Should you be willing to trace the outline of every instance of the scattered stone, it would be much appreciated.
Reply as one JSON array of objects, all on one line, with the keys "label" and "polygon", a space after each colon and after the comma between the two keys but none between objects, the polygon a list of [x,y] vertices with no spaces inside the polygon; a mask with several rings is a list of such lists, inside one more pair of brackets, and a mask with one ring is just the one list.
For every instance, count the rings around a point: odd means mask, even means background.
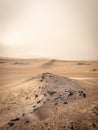
[{"label": "scattered stone", "polygon": [[74,130],[74,127],[72,125],[70,129],[73,130]]},{"label": "scattered stone", "polygon": [[[75,98],[81,98],[78,96],[86,97],[86,94],[81,90],[83,90],[79,85],[80,89],[77,89],[77,84],[78,86],[77,82],[75,86],[75,84],[74,80],[71,87],[71,84],[72,80],[63,77],[59,78],[59,76],[55,77],[57,76],[54,77],[53,76],[49,75],[48,76],[46,75],[48,77],[45,77],[45,74],[42,76],[42,81],[44,78],[47,79],[47,83],[48,81],[49,83],[49,86],[48,83],[44,85],[44,84],[40,86],[38,86],[40,90],[39,89],[39,93],[35,92],[34,97],[36,99],[32,104],[32,111],[30,107],[30,109],[29,114],[35,112],[34,114],[40,117],[39,118],[40,120],[43,113],[43,117],[45,112],[42,112],[46,110],[46,115],[44,115],[48,117],[48,112],[43,106],[47,107],[46,108],[50,105],[54,105],[50,108],[54,108],[52,109],[57,112],[59,111],[59,108],[60,104],[63,108],[65,106],[62,104],[68,104],[68,102],[69,102]],[[12,122],[9,123],[9,126],[13,126],[15,124],[15,126],[22,121],[21,119],[20,122],[18,120],[20,119],[18,118],[15,119],[11,120]],[[30,121],[27,119],[23,122],[28,125],[25,127],[29,126],[29,121],[31,126],[31,121]],[[46,125],[47,129],[48,129],[50,124],[43,122],[45,123],[44,125],[44,129]],[[71,124],[70,129],[71,130],[75,129],[75,127],[76,126],[72,125]],[[65,129],[67,128],[66,124],[63,124],[62,128]],[[40,108],[42,109],[39,109],[39,105],[44,105]],[[96,124],[92,124],[93,127],[96,127]],[[49,81],[48,80],[49,77],[53,77],[54,78],[49,79]],[[26,100],[27,99],[29,98],[27,94],[27,98],[25,95]],[[22,116],[26,115],[23,112]],[[96,109],[94,112],[95,113],[97,113]],[[21,118],[23,119],[27,116],[23,117]],[[45,103],[46,100],[46,105],[42,103]],[[68,83],[67,85],[67,82],[70,82],[70,84]],[[67,96],[72,96],[71,98]],[[17,121],[19,122],[16,122],[16,125],[15,122],[14,121]],[[39,123],[41,127],[41,125],[43,124]],[[57,79],[57,82],[54,81]],[[54,96],[49,96],[49,95],[53,95]],[[56,85],[54,84],[57,83]],[[69,85],[69,89],[68,87]],[[76,88],[74,87],[76,86]],[[55,110],[58,110],[58,111],[57,111]],[[79,91],[80,90],[82,91]],[[47,102],[48,101],[50,102]]]},{"label": "scattered stone", "polygon": [[14,123],[13,122],[9,122],[8,124],[10,127],[14,125]]},{"label": "scattered stone", "polygon": [[63,128],[66,128],[66,126],[63,126]]},{"label": "scattered stone", "polygon": [[41,83],[43,80],[40,80]]},{"label": "scattered stone", "polygon": [[56,98],[53,100],[57,100],[61,98],[60,96]]},{"label": "scattered stone", "polygon": [[66,101],[62,104],[68,104]]},{"label": "scattered stone", "polygon": [[57,102],[53,105],[57,105],[58,103]]},{"label": "scattered stone", "polygon": [[45,123],[46,127],[48,124],[49,123]]},{"label": "scattered stone", "polygon": [[47,91],[48,94],[51,95],[55,94],[57,92],[55,91]]},{"label": "scattered stone", "polygon": [[40,100],[36,103],[39,104],[41,101]]},{"label": "scattered stone", "polygon": [[36,98],[39,96],[36,94],[35,97]]},{"label": "scattered stone", "polygon": [[25,116],[24,112],[22,115],[23,116]]},{"label": "scattered stone", "polygon": [[79,96],[81,96],[85,98],[86,96],[86,95],[83,91],[79,91]]},{"label": "scattered stone", "polygon": [[17,121],[21,119],[19,118],[14,118],[16,119],[12,119],[9,121]]},{"label": "scattered stone", "polygon": [[71,96],[75,95],[74,94],[74,92],[72,91],[70,91],[68,97]]},{"label": "scattered stone", "polygon": [[24,98],[27,100],[29,97]]},{"label": "scattered stone", "polygon": [[28,120],[24,123],[27,124],[31,121]]},{"label": "scattered stone", "polygon": [[95,128],[96,128],[96,124],[94,123],[91,125]]},{"label": "scattered stone", "polygon": [[85,92],[83,95],[84,99],[86,96]]}]

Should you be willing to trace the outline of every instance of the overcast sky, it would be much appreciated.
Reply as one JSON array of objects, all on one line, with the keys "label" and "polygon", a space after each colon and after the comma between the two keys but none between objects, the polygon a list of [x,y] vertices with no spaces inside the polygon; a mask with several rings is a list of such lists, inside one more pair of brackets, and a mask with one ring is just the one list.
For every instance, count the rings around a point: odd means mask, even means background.
[{"label": "overcast sky", "polygon": [[98,60],[98,47],[97,32],[98,14],[97,10],[98,6],[98,0],[0,0],[0,56],[13,57],[22,57],[29,58],[36,57],[51,58],[55,58],[71,60]]}]

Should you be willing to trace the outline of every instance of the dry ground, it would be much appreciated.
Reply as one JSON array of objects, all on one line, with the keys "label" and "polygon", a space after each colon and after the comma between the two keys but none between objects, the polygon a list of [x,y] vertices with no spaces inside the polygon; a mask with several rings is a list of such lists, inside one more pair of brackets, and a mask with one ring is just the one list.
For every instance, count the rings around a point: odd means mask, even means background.
[{"label": "dry ground", "polygon": [[7,59],[1,58],[0,61],[0,130],[97,130],[98,128],[98,71],[98,61],[65,61],[50,59]]}]

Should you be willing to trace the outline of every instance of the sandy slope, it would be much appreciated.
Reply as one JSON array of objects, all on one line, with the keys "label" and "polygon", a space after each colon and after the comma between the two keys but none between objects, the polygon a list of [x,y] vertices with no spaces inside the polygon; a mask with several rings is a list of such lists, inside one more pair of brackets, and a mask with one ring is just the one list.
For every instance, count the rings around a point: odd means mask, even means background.
[{"label": "sandy slope", "polygon": [[75,61],[62,61],[58,60],[38,59],[30,59],[26,60],[22,59],[0,59],[0,125],[1,129],[8,130],[26,130],[24,129],[31,130],[74,130],[97,130],[98,128],[98,100],[97,102],[98,96],[98,61],[90,61],[86,62],[82,61],[79,62]]}]

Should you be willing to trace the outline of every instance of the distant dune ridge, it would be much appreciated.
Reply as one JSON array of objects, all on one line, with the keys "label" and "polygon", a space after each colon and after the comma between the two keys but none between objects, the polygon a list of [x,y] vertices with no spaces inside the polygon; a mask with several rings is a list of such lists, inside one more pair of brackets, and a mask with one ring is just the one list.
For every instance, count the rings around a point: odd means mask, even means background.
[{"label": "distant dune ridge", "polygon": [[57,60],[53,59],[49,61],[48,62],[43,64],[42,66],[41,64],[41,67],[46,68],[52,67],[52,66],[55,62]]}]

